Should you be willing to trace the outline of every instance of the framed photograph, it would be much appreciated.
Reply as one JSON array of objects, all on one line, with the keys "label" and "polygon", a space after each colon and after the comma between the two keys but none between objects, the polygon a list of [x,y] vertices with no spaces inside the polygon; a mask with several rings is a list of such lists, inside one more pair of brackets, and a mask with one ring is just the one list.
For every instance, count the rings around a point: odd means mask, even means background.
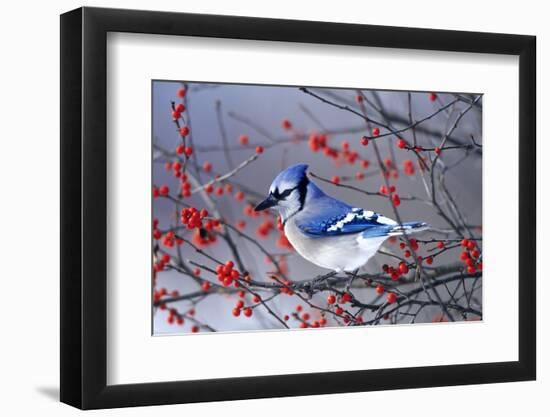
[{"label": "framed photograph", "polygon": [[535,255],[535,37],[530,36],[113,9],[81,8],[61,15],[61,401],[85,409],[531,380],[536,378]]}]

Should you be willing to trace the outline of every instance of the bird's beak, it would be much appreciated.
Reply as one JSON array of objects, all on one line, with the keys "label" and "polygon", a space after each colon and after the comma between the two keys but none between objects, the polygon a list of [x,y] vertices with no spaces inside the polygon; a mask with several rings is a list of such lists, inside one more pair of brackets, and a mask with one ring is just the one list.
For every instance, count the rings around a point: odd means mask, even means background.
[{"label": "bird's beak", "polygon": [[275,198],[270,194],[269,196],[255,207],[255,211],[261,211],[277,205],[278,202],[276,198]]}]

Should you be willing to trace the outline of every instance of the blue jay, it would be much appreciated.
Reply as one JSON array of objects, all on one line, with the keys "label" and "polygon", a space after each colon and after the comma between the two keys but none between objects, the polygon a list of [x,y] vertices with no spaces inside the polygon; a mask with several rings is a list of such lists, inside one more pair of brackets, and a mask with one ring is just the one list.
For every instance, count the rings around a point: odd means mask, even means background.
[{"label": "blue jay", "polygon": [[338,272],[353,272],[367,263],[388,237],[426,230],[428,225],[422,222],[410,222],[401,224],[380,214],[360,208],[355,208],[341,201],[327,195],[307,177],[307,165],[299,164],[289,167],[277,175],[270,187],[268,197],[256,206],[255,211],[275,208],[280,214],[286,236],[298,253],[304,258],[318,266]]}]

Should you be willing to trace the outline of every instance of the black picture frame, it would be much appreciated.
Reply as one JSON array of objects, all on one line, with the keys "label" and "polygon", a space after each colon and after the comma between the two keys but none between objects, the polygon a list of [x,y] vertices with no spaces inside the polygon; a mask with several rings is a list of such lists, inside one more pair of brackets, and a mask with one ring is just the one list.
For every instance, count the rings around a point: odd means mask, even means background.
[{"label": "black picture frame", "polygon": [[[532,380],[536,378],[536,140],[536,38],[532,36],[300,21],[162,12],[91,8],[84,7],[61,15],[61,356],[61,401],[79,408],[86,409],[290,396]],[[108,32],[120,32],[311,43],[514,55],[519,56],[519,215],[521,222],[519,233],[519,361],[507,362],[267,376],[108,386],[106,382],[107,368],[107,285],[106,250],[107,228],[107,185],[106,40]]]}]

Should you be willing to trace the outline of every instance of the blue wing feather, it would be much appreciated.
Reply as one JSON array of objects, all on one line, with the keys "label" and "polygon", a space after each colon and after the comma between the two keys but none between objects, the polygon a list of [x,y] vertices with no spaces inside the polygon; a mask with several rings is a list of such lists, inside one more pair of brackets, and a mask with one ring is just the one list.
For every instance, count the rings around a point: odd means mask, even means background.
[{"label": "blue wing feather", "polygon": [[322,219],[316,216],[309,220],[303,219],[297,223],[298,228],[305,234],[310,237],[315,238],[333,236],[338,236],[356,233],[363,233],[363,236],[370,237],[385,236],[395,227],[396,223],[380,214],[358,208],[353,208],[346,205],[337,205],[330,208],[331,217]]}]

